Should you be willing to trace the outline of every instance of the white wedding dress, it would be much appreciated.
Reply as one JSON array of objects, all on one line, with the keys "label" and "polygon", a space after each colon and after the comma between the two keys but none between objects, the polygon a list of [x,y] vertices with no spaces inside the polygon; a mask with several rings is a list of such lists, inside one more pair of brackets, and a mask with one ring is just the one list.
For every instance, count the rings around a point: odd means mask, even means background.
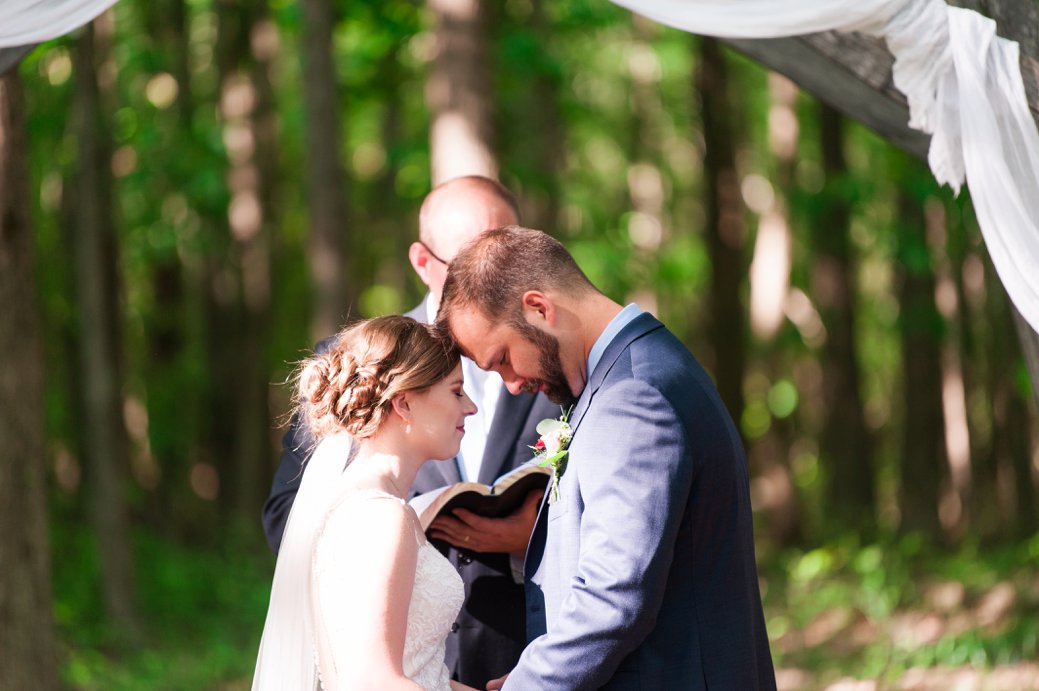
[{"label": "white wedding dress", "polygon": [[[355,595],[341,585],[353,569],[365,568],[365,555],[339,548],[347,531],[359,529],[356,523],[350,521],[351,508],[361,501],[402,501],[384,492],[354,490],[344,470],[353,443],[347,434],[338,434],[322,440],[308,464],[287,523],[274,576],[269,608],[252,685],[253,691],[351,691],[335,661],[343,659],[344,634],[352,622],[351,610]],[[450,691],[449,674],[445,664],[445,641],[464,599],[464,586],[453,566],[416,529],[415,538],[419,545],[413,590],[409,607],[403,655],[403,671],[408,678],[429,691]]]},{"label": "white wedding dress", "polygon": [[[404,675],[428,691],[450,691],[449,673],[445,664],[445,642],[463,601],[464,587],[461,578],[448,560],[418,533],[415,538],[419,543],[414,584],[408,614],[403,657]],[[354,519],[356,515],[339,509],[352,502],[386,500],[404,503],[400,498],[380,491],[372,490],[353,493],[332,510],[316,546],[313,569],[315,589],[315,616],[318,663],[322,691],[346,691],[339,681],[334,661],[342,658],[343,633],[351,623],[350,611],[353,595],[340,585],[350,570],[363,567],[364,560],[355,554],[345,552],[337,546],[345,543],[347,534],[358,529]]]}]

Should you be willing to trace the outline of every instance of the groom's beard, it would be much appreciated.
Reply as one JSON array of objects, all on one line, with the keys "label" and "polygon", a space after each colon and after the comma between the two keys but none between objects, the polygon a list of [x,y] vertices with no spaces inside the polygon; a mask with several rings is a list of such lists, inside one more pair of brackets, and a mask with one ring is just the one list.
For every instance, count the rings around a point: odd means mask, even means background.
[{"label": "groom's beard", "polygon": [[539,355],[539,367],[540,371],[538,379],[533,382],[528,382],[527,390],[532,393],[536,393],[538,385],[542,387],[545,394],[553,403],[564,405],[573,401],[574,396],[564,373],[561,363],[559,342],[557,338],[520,319],[515,324],[520,333],[537,348]]}]

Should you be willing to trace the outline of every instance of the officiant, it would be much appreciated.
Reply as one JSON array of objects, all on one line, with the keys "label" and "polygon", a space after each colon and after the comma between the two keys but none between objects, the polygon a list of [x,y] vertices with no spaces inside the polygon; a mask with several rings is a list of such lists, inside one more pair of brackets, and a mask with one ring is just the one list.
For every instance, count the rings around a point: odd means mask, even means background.
[{"label": "officiant", "polygon": [[[465,585],[465,602],[447,640],[446,663],[454,679],[478,688],[513,669],[526,643],[524,588],[522,582],[523,559],[541,495],[534,492],[514,515],[496,521],[464,514],[436,520],[431,530],[436,543],[456,567]],[[558,417],[560,409],[541,394],[509,394],[498,374],[481,370],[471,361],[463,357],[464,389],[480,410],[467,419],[460,452],[453,462],[427,463],[418,474],[412,490],[418,495],[463,480],[492,484],[496,478],[530,460],[537,438],[536,425],[541,419]],[[425,323],[434,322],[450,260],[465,244],[486,230],[520,222],[516,198],[500,183],[481,176],[465,176],[444,182],[427,194],[419,213],[419,239],[410,246],[408,260],[429,291],[421,303],[406,315]],[[315,445],[294,418],[283,440],[281,458],[263,514],[264,529],[271,548],[277,553],[288,515],[299,486],[302,470]]]}]

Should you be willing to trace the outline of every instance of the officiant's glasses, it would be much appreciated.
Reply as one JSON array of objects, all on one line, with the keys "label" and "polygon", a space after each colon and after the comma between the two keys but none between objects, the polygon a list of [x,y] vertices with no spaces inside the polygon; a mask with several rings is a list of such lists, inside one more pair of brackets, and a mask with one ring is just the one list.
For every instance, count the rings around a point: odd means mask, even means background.
[{"label": "officiant's glasses", "polygon": [[419,242],[426,250],[433,259],[442,264],[446,267],[450,267],[450,262],[446,261],[441,258],[435,253],[432,250],[427,244],[420,240]]}]

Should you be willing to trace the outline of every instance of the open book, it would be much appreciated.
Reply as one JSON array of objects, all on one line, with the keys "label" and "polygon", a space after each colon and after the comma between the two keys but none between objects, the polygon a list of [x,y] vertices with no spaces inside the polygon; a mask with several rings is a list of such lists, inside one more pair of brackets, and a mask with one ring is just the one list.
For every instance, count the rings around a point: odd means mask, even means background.
[{"label": "open book", "polygon": [[500,518],[509,515],[518,509],[532,490],[545,490],[553,469],[546,467],[541,467],[531,462],[519,467],[500,477],[490,486],[476,482],[459,482],[413,497],[409,503],[418,515],[423,530],[428,531],[430,524],[439,514],[448,514],[457,508],[464,508],[482,516]]}]

